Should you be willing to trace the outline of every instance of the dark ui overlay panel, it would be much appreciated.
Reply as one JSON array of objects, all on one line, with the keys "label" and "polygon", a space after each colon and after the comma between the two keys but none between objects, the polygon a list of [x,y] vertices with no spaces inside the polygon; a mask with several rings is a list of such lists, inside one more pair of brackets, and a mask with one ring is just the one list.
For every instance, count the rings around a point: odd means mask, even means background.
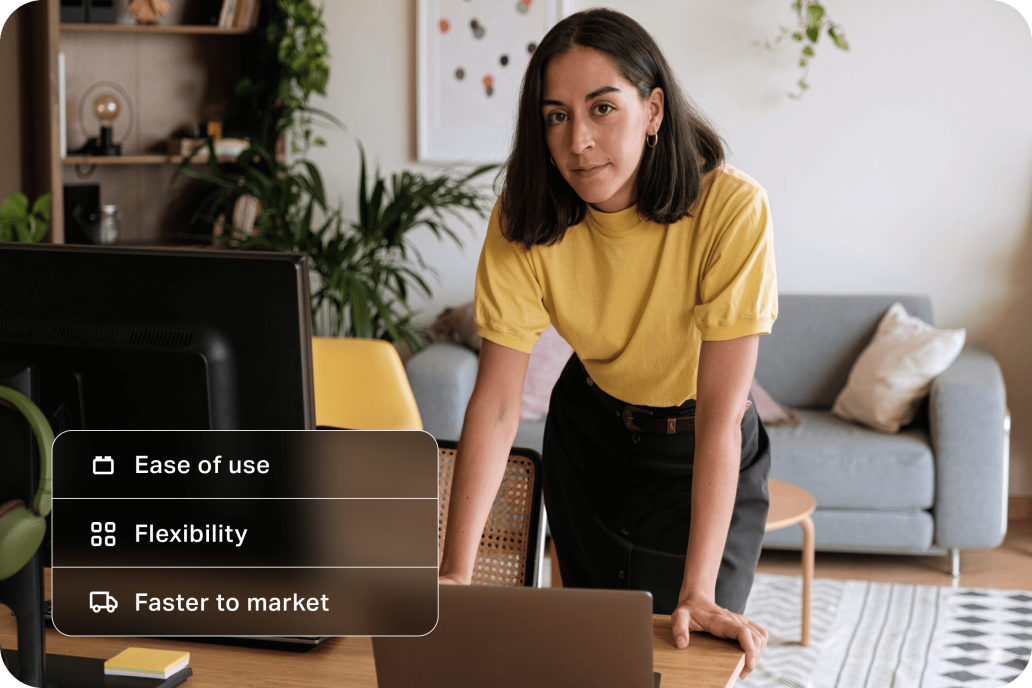
[{"label": "dark ui overlay panel", "polygon": [[62,433],[54,443],[54,493],[52,525],[52,592],[54,625],[65,635],[248,635],[424,635],[437,624],[437,544],[438,448],[433,436],[421,431],[283,431],[74,431]]}]

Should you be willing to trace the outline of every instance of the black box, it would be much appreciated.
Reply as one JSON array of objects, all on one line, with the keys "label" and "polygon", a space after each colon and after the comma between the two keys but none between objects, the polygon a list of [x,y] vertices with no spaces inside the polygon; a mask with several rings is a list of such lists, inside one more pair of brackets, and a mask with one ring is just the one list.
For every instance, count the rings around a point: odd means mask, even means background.
[{"label": "black box", "polygon": [[87,21],[90,23],[116,23],[116,9],[114,0],[86,0],[87,6]]},{"label": "black box", "polygon": [[60,21],[63,23],[83,23],[87,21],[86,12],[86,0],[60,0]]}]

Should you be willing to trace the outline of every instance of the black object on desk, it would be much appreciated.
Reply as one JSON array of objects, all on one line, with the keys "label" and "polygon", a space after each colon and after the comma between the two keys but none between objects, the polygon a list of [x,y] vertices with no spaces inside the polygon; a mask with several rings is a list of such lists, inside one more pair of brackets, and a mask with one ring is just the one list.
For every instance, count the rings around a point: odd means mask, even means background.
[{"label": "black object on desk", "polygon": [[[105,660],[54,654],[48,654],[46,658],[47,672],[47,687],[64,688],[69,685],[78,688],[171,688],[185,682],[193,673],[191,668],[187,667],[164,679],[109,675],[104,674],[104,664]],[[3,659],[9,667],[17,664],[18,652],[11,650],[2,650]]]}]

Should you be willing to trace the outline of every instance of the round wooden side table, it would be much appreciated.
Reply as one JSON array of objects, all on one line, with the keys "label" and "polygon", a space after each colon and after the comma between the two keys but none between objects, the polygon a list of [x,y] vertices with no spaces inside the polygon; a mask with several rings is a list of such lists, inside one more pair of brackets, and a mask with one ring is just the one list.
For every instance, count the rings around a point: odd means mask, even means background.
[{"label": "round wooden side table", "polygon": [[815,498],[803,488],[775,479],[769,479],[768,484],[770,502],[765,531],[772,531],[798,524],[802,527],[803,535],[802,558],[803,556],[802,635],[801,644],[805,646],[809,644],[812,589],[812,584],[814,573],[814,526],[811,516],[816,506]]}]

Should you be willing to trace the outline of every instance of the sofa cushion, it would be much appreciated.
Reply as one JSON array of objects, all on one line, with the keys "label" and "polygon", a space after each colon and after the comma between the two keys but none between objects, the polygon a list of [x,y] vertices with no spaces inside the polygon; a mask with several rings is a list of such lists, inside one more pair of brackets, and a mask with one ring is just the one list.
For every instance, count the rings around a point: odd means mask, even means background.
[{"label": "sofa cushion", "polygon": [[754,377],[751,386],[750,393],[756,405],[757,412],[765,425],[770,427],[800,425],[803,421],[802,417],[790,408],[775,401],[759,384]]},{"label": "sofa cushion", "polygon": [[935,328],[916,317],[908,315],[900,302],[892,305],[879,323],[875,336],[854,363],[846,386],[838,395],[832,407],[832,413],[846,420],[857,421],[882,432],[893,433],[912,421],[922,400],[928,393],[933,379],[951,366],[963,348],[966,334],[965,328],[946,330]]},{"label": "sofa cushion", "polygon": [[[929,511],[917,510],[899,511],[825,510],[818,509],[813,515],[815,535],[815,549],[823,551],[919,553],[927,551],[933,544],[933,519]],[[802,529],[796,526],[768,532],[763,539],[763,547],[773,549],[800,549],[802,542]]]},{"label": "sofa cushion", "polygon": [[927,432],[917,425],[905,427],[896,435],[887,435],[835,417],[829,410],[797,409],[805,422],[799,426],[766,428],[771,440],[772,463],[770,476],[802,487],[814,495],[818,508],[899,509],[931,509],[934,492],[934,460]]},{"label": "sofa cushion", "polygon": [[883,294],[869,295],[779,294],[778,318],[769,335],[760,338],[755,377],[765,390],[780,403],[793,408],[830,408],[839,392],[845,385],[854,362],[873,336],[880,320],[888,308],[896,301],[900,301],[908,312],[933,325],[930,299],[924,296]]}]

